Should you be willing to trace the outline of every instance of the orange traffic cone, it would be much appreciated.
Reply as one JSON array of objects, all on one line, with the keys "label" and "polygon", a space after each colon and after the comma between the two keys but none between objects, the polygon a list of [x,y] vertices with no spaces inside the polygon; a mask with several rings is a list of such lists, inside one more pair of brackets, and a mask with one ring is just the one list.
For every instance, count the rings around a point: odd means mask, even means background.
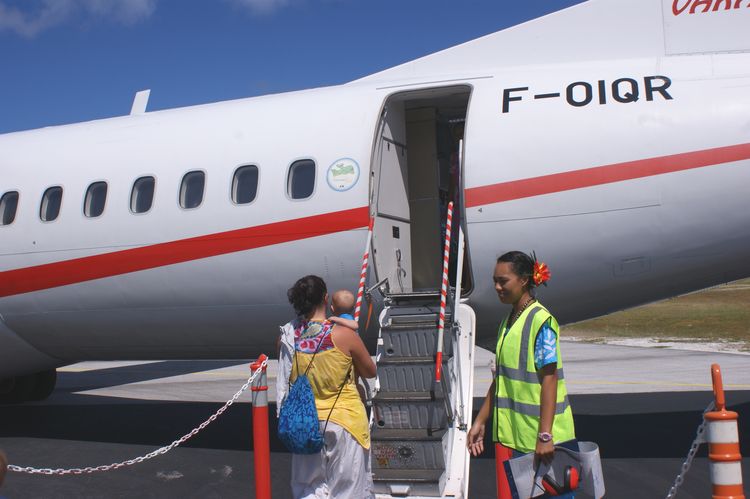
[{"label": "orange traffic cone", "polygon": [[707,439],[709,446],[710,472],[712,485],[712,499],[746,499],[743,490],[741,464],[742,458],[739,445],[738,416],[736,412],[726,410],[721,371],[718,364],[713,364],[711,368],[713,387],[715,398],[715,410],[706,413],[704,417],[707,423]]}]

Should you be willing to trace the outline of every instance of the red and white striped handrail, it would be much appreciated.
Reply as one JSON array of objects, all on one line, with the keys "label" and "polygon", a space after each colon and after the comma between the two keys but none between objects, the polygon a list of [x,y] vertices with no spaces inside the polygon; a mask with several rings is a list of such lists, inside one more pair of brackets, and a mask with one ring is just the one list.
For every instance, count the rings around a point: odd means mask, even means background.
[{"label": "red and white striped handrail", "polygon": [[449,281],[449,268],[450,250],[452,230],[453,202],[449,202],[447,210],[447,216],[444,248],[443,269],[441,289],[440,306],[439,318],[437,335],[437,351],[436,356],[435,379],[437,383],[441,382],[442,374],[443,338],[445,323],[445,314]]},{"label": "red and white striped handrail", "polygon": [[369,222],[367,240],[362,263],[359,284],[356,301],[354,316],[354,321],[359,323],[361,308],[366,280],[369,259],[369,255],[372,238],[374,223],[374,217],[371,217]]}]

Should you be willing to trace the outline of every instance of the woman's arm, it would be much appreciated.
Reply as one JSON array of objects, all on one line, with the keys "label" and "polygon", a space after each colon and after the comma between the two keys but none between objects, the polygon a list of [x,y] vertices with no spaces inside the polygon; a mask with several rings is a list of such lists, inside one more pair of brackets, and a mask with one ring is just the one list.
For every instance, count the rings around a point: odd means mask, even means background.
[{"label": "woman's arm", "polygon": [[336,324],[349,328],[353,330],[358,330],[359,324],[353,320],[340,317],[336,316],[332,316],[327,319]]},{"label": "woman's arm", "polygon": [[469,432],[467,439],[467,447],[472,455],[477,456],[483,452],[484,448],[483,444],[485,433],[486,423],[490,416],[491,412],[492,401],[495,389],[495,380],[493,379],[480,410]]},{"label": "woman's arm", "polygon": [[[556,362],[545,366],[538,371],[541,381],[541,400],[539,433],[551,433],[554,421],[556,407],[558,379]],[[537,441],[535,454],[537,458],[547,463],[551,462],[554,455],[554,444],[552,440],[548,442]]]},{"label": "woman's arm", "polygon": [[334,337],[333,339],[336,346],[346,354],[351,356],[355,371],[357,375],[366,378],[371,378],[376,376],[376,367],[368,351],[361,338],[352,330],[348,328],[340,326],[336,326],[333,331]]}]

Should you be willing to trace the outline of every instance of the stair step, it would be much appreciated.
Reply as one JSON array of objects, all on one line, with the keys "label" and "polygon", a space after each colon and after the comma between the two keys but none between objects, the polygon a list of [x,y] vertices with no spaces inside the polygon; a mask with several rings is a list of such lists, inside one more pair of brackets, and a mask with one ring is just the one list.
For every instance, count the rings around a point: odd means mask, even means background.
[{"label": "stair step", "polygon": [[[408,357],[394,356],[390,357],[386,355],[382,355],[378,362],[378,365],[410,364],[423,364],[434,365],[435,361],[435,356],[420,356]],[[444,356],[443,361],[445,364],[449,359]]]},{"label": "stair step", "polygon": [[[436,327],[410,326],[406,326],[398,328],[382,328],[382,343],[379,347],[382,361],[392,358],[425,357],[433,357],[437,349],[437,331]],[[450,329],[446,329],[443,334],[444,343],[443,352],[445,357],[451,357],[453,350],[452,346],[453,338]]]},{"label": "stair step", "polygon": [[[434,305],[395,309],[397,308],[391,308],[385,318],[387,323],[392,324],[413,324],[424,323],[437,328],[439,316],[439,303]],[[446,311],[446,319],[453,316],[450,311]]]},{"label": "stair step", "polygon": [[443,435],[447,432],[447,429],[430,430],[426,429],[390,429],[374,428],[371,432],[371,440],[374,442],[401,441],[410,442],[429,442],[442,440]]},{"label": "stair step", "polygon": [[425,300],[439,300],[441,295],[441,290],[436,289],[434,290],[423,290],[399,293],[389,293],[387,298],[391,300],[395,303],[402,302],[408,302],[410,305],[416,301]]},{"label": "stair step", "polygon": [[426,391],[388,391],[380,390],[373,399],[373,403],[387,403],[400,402],[404,403],[415,402],[427,402],[439,400],[442,404],[442,395],[440,392]]},{"label": "stair step", "polygon": [[409,469],[405,470],[380,469],[373,471],[374,492],[377,494],[383,494],[393,497],[413,498],[437,497],[441,497],[440,482],[444,473],[442,470]]},{"label": "stair step", "polygon": [[378,469],[373,471],[373,480],[376,481],[402,482],[415,483],[437,483],[443,474],[443,470],[421,469]]},{"label": "stair step", "polygon": [[430,437],[425,430],[418,432],[412,430],[403,430],[397,431],[387,430],[382,433],[390,433],[393,438],[381,439],[380,430],[373,432],[373,439],[371,443],[372,469],[421,469],[444,470],[445,466],[445,459],[443,453],[442,435],[444,431],[436,432]]},{"label": "stair step", "polygon": [[386,399],[377,399],[373,401],[373,427],[381,429],[422,429],[426,428],[437,429],[446,428],[448,424],[448,419],[443,399],[432,399],[429,393],[418,400],[390,397]]},{"label": "stair step", "polygon": [[378,363],[377,370],[377,374],[381,390],[385,392],[429,392],[435,390],[436,388],[450,391],[449,381],[449,377],[446,370],[439,388],[435,382],[434,362],[429,362],[415,363],[413,362],[383,363],[382,360]]}]

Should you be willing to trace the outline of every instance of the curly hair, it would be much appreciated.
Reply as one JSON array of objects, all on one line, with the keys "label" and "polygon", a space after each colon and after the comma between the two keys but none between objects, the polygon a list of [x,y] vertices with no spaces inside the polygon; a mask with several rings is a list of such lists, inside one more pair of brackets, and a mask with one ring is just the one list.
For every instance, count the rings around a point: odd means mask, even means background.
[{"label": "curly hair", "polygon": [[299,279],[288,291],[287,295],[289,302],[300,317],[306,317],[324,302],[327,292],[327,288],[323,279],[315,275],[309,275]]}]

